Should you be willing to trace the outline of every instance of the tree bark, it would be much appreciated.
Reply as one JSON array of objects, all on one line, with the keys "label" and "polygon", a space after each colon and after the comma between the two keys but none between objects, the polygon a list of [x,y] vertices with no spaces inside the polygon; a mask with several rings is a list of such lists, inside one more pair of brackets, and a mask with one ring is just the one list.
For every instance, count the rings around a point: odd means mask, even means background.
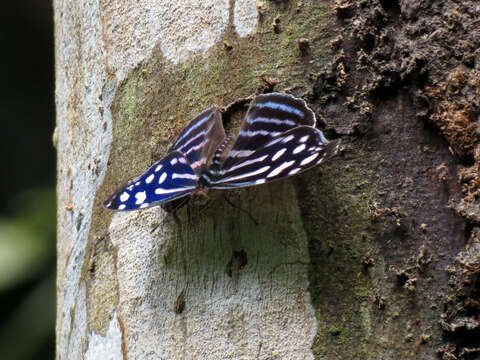
[{"label": "tree bark", "polygon": [[[83,0],[75,2],[55,0],[58,203],[57,359],[443,359],[480,358],[478,288],[480,268],[478,181],[479,56],[478,7],[473,0],[461,3],[424,1],[328,1],[190,0],[177,3],[165,0],[128,2]],[[211,104],[226,106],[235,100],[273,89],[303,97],[316,112],[319,124],[329,138],[342,137],[342,152],[319,169],[271,185],[214,193],[206,205],[180,208],[179,223],[159,207],[134,212],[110,213],[100,205],[116,187],[137,175],[162,156],[188,121]],[[227,130],[235,130],[243,111],[232,106],[224,119]]]}]

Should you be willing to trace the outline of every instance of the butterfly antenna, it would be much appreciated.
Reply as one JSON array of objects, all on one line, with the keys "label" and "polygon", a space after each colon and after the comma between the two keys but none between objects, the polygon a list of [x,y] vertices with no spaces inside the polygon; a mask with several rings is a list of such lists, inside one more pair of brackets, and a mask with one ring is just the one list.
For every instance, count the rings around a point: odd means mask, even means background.
[{"label": "butterfly antenna", "polygon": [[[190,197],[185,197],[187,198],[178,199],[161,205],[162,209],[172,216],[174,220],[177,225],[181,225],[182,223],[179,217],[178,216],[177,212],[183,207],[190,201]],[[160,224],[156,226],[155,227],[151,232],[153,232],[157,229]]]}]

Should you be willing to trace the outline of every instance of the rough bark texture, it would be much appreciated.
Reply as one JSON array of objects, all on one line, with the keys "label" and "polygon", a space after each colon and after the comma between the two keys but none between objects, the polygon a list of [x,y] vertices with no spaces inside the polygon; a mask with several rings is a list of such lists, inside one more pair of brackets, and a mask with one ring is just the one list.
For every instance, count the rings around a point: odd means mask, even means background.
[{"label": "rough bark texture", "polygon": [[[400,359],[480,359],[479,289],[480,242],[478,117],[480,113],[479,26],[480,7],[473,0],[457,4],[452,1],[220,1],[76,1],[55,0],[58,137],[58,283],[57,358],[62,359]],[[317,170],[273,185],[214,194],[208,205],[180,210],[180,226],[160,208],[128,213],[109,213],[99,206],[111,191],[158,160],[190,118],[213,103],[224,106],[238,99],[272,88],[304,97],[317,114],[328,137],[342,137],[342,153]],[[235,129],[242,109],[225,119],[227,129]]]}]

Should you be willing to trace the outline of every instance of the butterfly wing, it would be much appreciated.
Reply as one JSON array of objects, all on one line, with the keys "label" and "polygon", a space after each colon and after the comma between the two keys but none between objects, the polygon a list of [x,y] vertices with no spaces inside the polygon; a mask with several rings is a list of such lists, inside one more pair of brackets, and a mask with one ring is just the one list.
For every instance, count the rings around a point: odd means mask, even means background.
[{"label": "butterfly wing", "polygon": [[182,131],[178,138],[169,151],[179,151],[183,153],[188,161],[191,167],[196,174],[200,174],[210,163],[218,146],[222,142],[225,137],[225,133],[220,112],[217,107],[213,106],[193,118],[190,122]]},{"label": "butterfly wing", "polygon": [[[229,168],[248,157],[268,142],[277,136],[299,126],[315,126],[315,116],[312,110],[308,108],[304,101],[284,93],[270,93],[268,94],[258,95],[251,103],[243,122],[241,128],[232,148],[228,151],[228,156],[224,156],[223,168]],[[324,142],[326,142],[322,135]]]},{"label": "butterfly wing", "polygon": [[112,194],[103,204],[105,208],[113,210],[132,210],[159,205],[193,193],[197,187],[198,181],[198,177],[188,162],[184,154],[178,151],[175,151],[170,153],[161,160],[156,163],[140,176],[132,180]]},{"label": "butterfly wing", "polygon": [[199,186],[199,177],[203,186],[217,189],[241,187],[256,185],[293,175],[317,165],[337,152],[339,141],[328,142],[320,131],[315,128],[315,115],[306,105],[304,101],[286,94],[273,93],[258,96],[253,100],[238,135],[230,150],[226,140],[220,112],[216,107],[209,108],[193,119],[183,130],[167,155],[141,175],[116,191],[104,204],[106,208],[116,210],[133,210],[165,203],[193,193]]},{"label": "butterfly wing", "polygon": [[230,188],[256,185],[293,175],[314,167],[337,152],[338,146],[338,141],[328,142],[321,131],[315,128],[315,115],[304,101],[287,94],[277,93],[271,93],[258,96],[252,101],[237,138],[231,149],[227,149],[223,155],[224,160],[219,167],[212,167],[202,178],[213,188]]},{"label": "butterfly wing", "polygon": [[220,112],[217,107],[213,106],[196,116],[182,131],[176,141],[163,159],[156,163],[141,175],[120,188],[103,203],[105,208],[113,210],[134,210],[163,204],[193,193],[198,186],[198,176],[211,161],[218,146],[223,140],[225,136]]},{"label": "butterfly wing", "polygon": [[257,185],[294,175],[318,165],[325,160],[334,155],[338,150],[339,140],[326,141],[321,131],[309,126],[299,126],[272,138],[264,145],[248,156],[242,158],[230,167],[223,167],[219,170],[208,173],[206,180],[211,188],[222,189],[243,187]]}]

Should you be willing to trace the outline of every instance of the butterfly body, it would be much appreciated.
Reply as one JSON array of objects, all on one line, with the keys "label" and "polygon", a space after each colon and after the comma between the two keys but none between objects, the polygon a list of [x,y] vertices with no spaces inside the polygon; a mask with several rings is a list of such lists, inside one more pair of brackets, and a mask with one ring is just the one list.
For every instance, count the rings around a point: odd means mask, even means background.
[{"label": "butterfly body", "polygon": [[283,93],[272,93],[258,96],[252,101],[236,138],[226,137],[220,111],[215,107],[211,107],[195,117],[183,130],[165,157],[151,167],[141,175],[120,188],[104,202],[104,207],[113,210],[132,210],[159,205],[188,196],[194,199],[204,198],[209,189],[228,189],[259,185],[291,176],[316,166],[337,152],[339,141],[327,141],[320,130],[315,128],[315,116],[312,110],[307,107],[304,101]]}]

